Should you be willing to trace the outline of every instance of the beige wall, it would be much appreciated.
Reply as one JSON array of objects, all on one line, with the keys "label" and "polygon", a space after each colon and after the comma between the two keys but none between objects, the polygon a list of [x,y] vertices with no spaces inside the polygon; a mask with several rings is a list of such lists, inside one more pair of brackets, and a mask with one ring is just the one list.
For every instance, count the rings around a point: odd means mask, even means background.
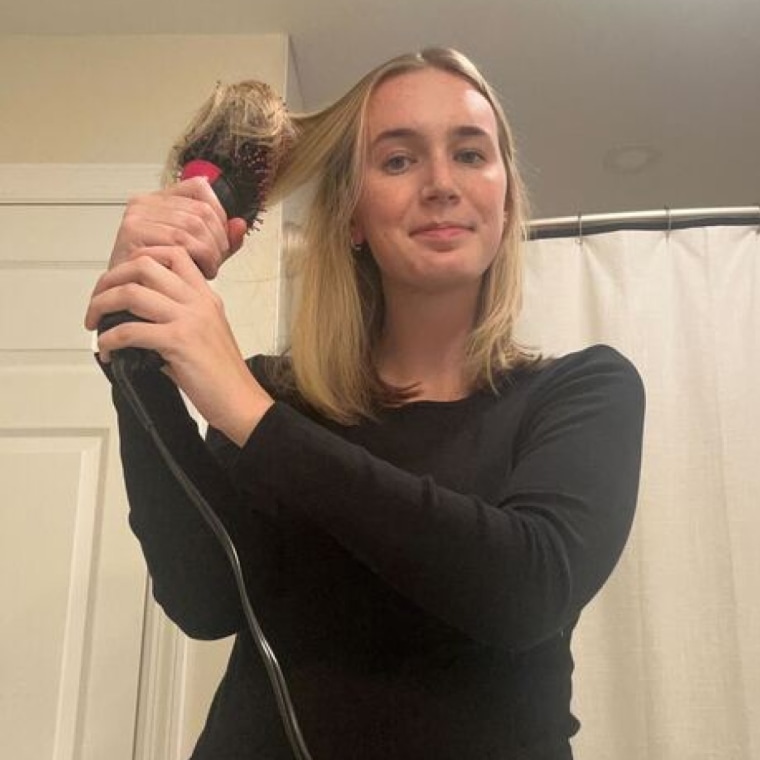
[{"label": "beige wall", "polygon": [[[300,88],[292,66],[288,37],[283,34],[262,35],[44,36],[0,36],[0,164],[129,164],[161,166],[170,147],[219,80],[229,82],[249,78],[262,79],[300,106]],[[248,237],[245,248],[225,266],[217,284],[229,307],[228,312],[245,354],[271,350],[279,343],[277,332],[286,332],[280,301],[286,300],[286,283],[280,281],[280,257],[283,211],[278,205],[266,213],[262,230]]]},{"label": "beige wall", "polygon": [[261,78],[283,94],[287,89],[288,40],[285,35],[232,36],[117,36],[61,37],[3,36],[0,42],[0,163],[162,163],[169,146],[219,80],[232,81],[248,78]]}]

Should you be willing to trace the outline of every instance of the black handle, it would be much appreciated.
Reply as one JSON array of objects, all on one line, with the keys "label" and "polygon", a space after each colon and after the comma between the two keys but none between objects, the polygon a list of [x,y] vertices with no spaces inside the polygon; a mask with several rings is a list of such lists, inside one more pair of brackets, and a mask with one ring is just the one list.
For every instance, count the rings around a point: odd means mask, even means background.
[{"label": "black handle", "polygon": [[[159,370],[165,363],[163,357],[157,352],[152,350],[130,347],[114,352],[124,364],[126,370],[130,372],[147,372]],[[149,321],[135,315],[128,311],[124,310],[107,314],[100,320],[97,330],[99,335],[118,325],[128,322],[145,322]]]}]

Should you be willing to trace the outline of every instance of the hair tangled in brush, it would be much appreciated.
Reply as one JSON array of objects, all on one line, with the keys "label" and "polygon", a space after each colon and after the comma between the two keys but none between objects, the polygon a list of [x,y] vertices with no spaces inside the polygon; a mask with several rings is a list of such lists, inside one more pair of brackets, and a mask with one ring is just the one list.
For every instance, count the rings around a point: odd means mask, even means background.
[{"label": "hair tangled in brush", "polygon": [[196,160],[206,161],[220,169],[232,195],[232,208],[225,208],[231,215],[243,217],[250,226],[257,222],[281,161],[294,137],[294,130],[282,99],[265,83],[253,79],[230,84],[219,83],[170,151],[164,171],[163,182],[168,184],[180,178],[185,166]]}]

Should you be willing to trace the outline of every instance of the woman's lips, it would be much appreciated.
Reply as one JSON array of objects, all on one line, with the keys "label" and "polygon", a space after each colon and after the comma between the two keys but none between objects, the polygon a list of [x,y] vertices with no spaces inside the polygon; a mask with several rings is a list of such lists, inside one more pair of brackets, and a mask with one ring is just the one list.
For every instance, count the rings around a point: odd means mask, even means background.
[{"label": "woman's lips", "polygon": [[412,235],[415,237],[433,240],[448,240],[456,238],[471,232],[471,228],[465,225],[451,224],[441,224],[443,225],[426,226],[413,231]]}]

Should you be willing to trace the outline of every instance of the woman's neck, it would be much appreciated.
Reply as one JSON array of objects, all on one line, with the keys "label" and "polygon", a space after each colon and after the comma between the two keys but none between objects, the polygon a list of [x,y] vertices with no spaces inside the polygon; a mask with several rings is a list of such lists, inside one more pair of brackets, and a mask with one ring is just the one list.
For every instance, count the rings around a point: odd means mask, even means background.
[{"label": "woman's neck", "polygon": [[474,322],[478,294],[465,293],[454,295],[450,294],[425,294],[413,297],[394,298],[386,294],[384,329],[375,352],[377,370],[384,381],[396,386],[417,385],[418,391],[413,398],[432,400],[456,400],[469,394],[471,390],[465,376],[466,348]]}]

